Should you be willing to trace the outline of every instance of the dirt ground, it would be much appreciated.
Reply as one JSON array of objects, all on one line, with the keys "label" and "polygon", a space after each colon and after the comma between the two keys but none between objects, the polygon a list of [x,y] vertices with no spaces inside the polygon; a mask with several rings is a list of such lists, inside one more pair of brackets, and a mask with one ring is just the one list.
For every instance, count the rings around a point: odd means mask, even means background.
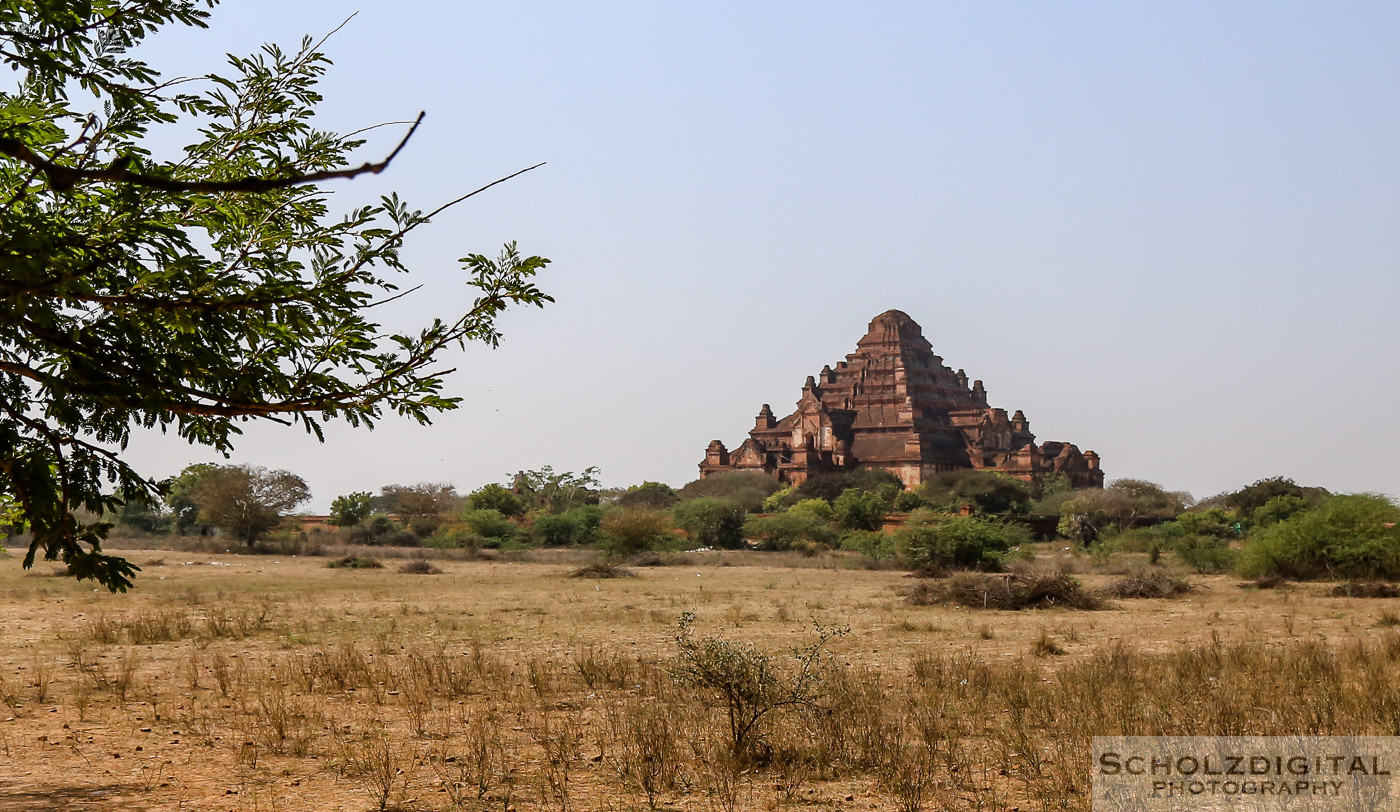
[{"label": "dirt ground", "polygon": [[[812,638],[812,621],[851,629],[830,646],[840,666],[905,679],[920,654],[956,651],[987,661],[1025,659],[1047,635],[1063,653],[1045,663],[1052,669],[1124,640],[1145,653],[1223,641],[1287,645],[1312,638],[1334,648],[1379,638],[1397,620],[1390,612],[1400,601],[1328,598],[1329,584],[1305,584],[1270,590],[1244,589],[1234,577],[1189,575],[1195,591],[1172,600],[1121,600],[1105,611],[982,611],[903,603],[911,581],[901,572],[852,568],[845,559],[735,553],[692,556],[682,565],[636,568],[635,577],[601,580],[569,578],[574,561],[434,562],[441,575],[405,575],[391,559],[380,569],[330,569],[327,559],[135,550],[124,553],[143,567],[135,591],[117,595],[57,576],[51,563],[23,573],[16,556],[0,559],[0,591],[6,606],[0,646],[0,810],[327,810],[488,808],[631,809],[647,806],[607,777],[612,758],[598,733],[601,715],[582,712],[568,797],[523,785],[512,799],[460,799],[430,754],[457,741],[452,721],[483,702],[523,709],[527,692],[546,699],[544,718],[586,707],[595,692],[572,676],[591,652],[664,664],[676,654],[677,617],[694,611],[701,631],[780,652]],[[482,679],[454,701],[429,705],[425,722],[408,706],[408,688],[392,682],[314,699],[298,695],[290,665],[345,654],[347,645],[380,663],[438,660],[462,662],[489,656],[503,669],[498,683]],[[876,778],[852,774],[807,784],[787,801],[806,808],[895,809]],[[1036,566],[1068,566],[1091,588],[1117,578],[1058,548],[1045,549]],[[713,795],[694,787],[665,795],[658,804],[677,809],[725,808]],[[734,808],[777,809],[784,800],[762,780],[748,786]],[[371,764],[364,754],[382,732],[386,759]],[[524,754],[526,774],[548,769],[541,757]],[[519,710],[500,721],[524,737]],[[308,730],[285,732],[286,717]],[[271,686],[251,694],[237,684]]]}]

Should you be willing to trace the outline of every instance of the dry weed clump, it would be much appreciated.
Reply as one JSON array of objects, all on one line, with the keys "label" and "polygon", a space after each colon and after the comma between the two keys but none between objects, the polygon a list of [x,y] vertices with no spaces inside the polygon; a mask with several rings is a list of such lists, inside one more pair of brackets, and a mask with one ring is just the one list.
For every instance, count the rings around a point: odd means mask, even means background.
[{"label": "dry weed clump", "polygon": [[415,559],[405,563],[398,568],[398,572],[405,574],[434,575],[442,574],[443,570],[435,566],[429,561],[425,559]]},{"label": "dry weed clump", "polygon": [[327,563],[327,568],[340,569],[376,569],[383,568],[383,564],[377,559],[373,557],[362,555],[350,555]]},{"label": "dry weed clump", "polygon": [[1363,598],[1395,598],[1400,597],[1400,586],[1393,584],[1381,582],[1347,582],[1336,585],[1329,593],[1331,597]]},{"label": "dry weed clump", "polygon": [[1241,589],[1249,589],[1266,590],[1286,587],[1288,584],[1287,580],[1276,574],[1263,574],[1252,580],[1237,584]]},{"label": "dry weed clump", "polygon": [[1127,578],[1113,583],[1104,589],[1103,593],[1111,597],[1127,599],[1171,598],[1190,593],[1195,587],[1184,579],[1173,577],[1164,572],[1154,571],[1139,571]]},{"label": "dry weed clump", "polygon": [[916,606],[950,604],[977,609],[1012,610],[1059,607],[1082,610],[1097,610],[1105,607],[1100,598],[1085,590],[1078,580],[1066,574],[1041,575],[961,573],[939,582],[920,583],[906,596],[906,603]]},{"label": "dry weed clump", "polygon": [[583,566],[570,572],[569,576],[573,578],[596,579],[611,579],[636,577],[636,573],[629,569],[610,561],[600,561]]}]

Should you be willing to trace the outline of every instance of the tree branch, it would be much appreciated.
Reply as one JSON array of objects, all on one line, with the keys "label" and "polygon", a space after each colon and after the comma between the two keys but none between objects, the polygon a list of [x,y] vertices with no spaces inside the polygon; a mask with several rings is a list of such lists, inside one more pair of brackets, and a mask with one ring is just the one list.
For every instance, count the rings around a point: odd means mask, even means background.
[{"label": "tree branch", "polygon": [[181,181],[130,171],[120,161],[104,169],[79,169],[54,163],[35,153],[17,139],[0,137],[0,154],[19,160],[44,173],[54,190],[67,191],[80,184],[103,181],[143,186],[174,193],[214,194],[228,192],[258,193],[334,179],[349,179],[365,174],[379,174],[385,170],[408,142],[426,115],[420,112],[409,131],[394,150],[381,163],[363,163],[360,167],[323,171],[280,178],[247,177],[231,181]]}]

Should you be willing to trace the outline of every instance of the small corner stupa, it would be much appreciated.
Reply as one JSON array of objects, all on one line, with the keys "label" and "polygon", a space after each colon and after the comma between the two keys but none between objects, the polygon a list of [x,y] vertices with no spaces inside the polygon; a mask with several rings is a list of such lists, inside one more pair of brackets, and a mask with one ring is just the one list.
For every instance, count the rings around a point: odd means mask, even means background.
[{"label": "small corner stupa", "polygon": [[719,440],[711,441],[699,466],[701,478],[722,471],[759,471],[796,485],[813,476],[864,467],[884,469],[898,476],[909,489],[941,473],[961,469],[996,471],[1033,483],[1051,472],[1065,475],[1076,488],[1102,487],[1104,478],[1096,452],[1079,450],[1073,443],[1053,441],[1037,444],[1024,413],[989,407],[983,382],[946,367],[914,320],[899,310],[888,310],[875,318],[853,354],[807,378],[795,412],[779,420],[764,403],[746,440],[732,452]]}]

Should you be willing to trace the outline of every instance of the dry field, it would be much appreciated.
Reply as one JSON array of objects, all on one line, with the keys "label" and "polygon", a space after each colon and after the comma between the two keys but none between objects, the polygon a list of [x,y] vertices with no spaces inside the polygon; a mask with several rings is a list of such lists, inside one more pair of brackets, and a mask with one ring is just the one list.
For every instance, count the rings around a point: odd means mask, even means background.
[{"label": "dry field", "polygon": [[[1176,599],[1118,600],[1102,611],[986,611],[904,603],[912,582],[899,572],[853,569],[847,559],[735,553],[697,555],[611,581],[569,578],[578,560],[540,558],[519,562],[435,561],[442,575],[401,574],[398,559],[371,570],[328,569],[327,559],[131,550],[144,569],[134,593],[114,596],[52,575],[52,564],[25,574],[14,556],[0,560],[5,619],[0,628],[0,810],[171,810],[714,809],[987,810],[1086,809],[1088,737],[1095,734],[1400,734],[1400,600],[1327,597],[1328,584],[1245,590],[1233,578],[1190,576],[1197,589]],[[727,705],[718,687],[680,678],[676,624],[683,611],[696,614],[691,663],[712,666],[760,699],[754,731],[737,753]],[[800,679],[792,650],[818,641],[813,619],[827,627],[848,627]],[[1076,567],[1088,587],[1102,587],[1116,578],[1055,547],[1035,567]]]}]

